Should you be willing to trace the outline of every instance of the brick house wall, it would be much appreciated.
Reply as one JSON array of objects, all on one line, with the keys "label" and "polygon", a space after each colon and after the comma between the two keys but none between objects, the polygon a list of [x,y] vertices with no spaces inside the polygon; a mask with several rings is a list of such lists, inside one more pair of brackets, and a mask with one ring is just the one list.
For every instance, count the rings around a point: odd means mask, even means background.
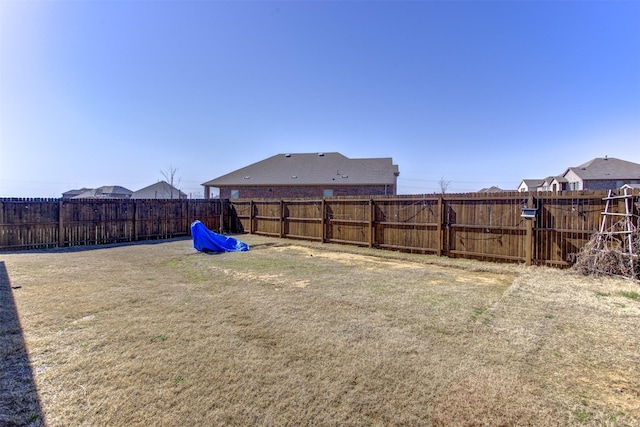
[{"label": "brick house wall", "polygon": [[363,196],[386,195],[396,195],[394,185],[378,185],[362,186],[358,185],[344,186],[306,186],[301,185],[297,186],[248,186],[226,187],[220,188],[220,199],[231,199],[232,190],[238,190],[238,198],[250,198],[254,199],[263,198],[322,198],[324,195],[324,189],[333,190],[333,196]]},{"label": "brick house wall", "polygon": [[627,180],[591,180],[583,181],[583,190],[601,190],[616,189],[620,187],[625,184],[633,184],[640,183],[640,180],[625,179]]},{"label": "brick house wall", "polygon": [[640,180],[634,179],[621,179],[617,180],[609,179],[601,179],[583,180],[572,170],[570,170],[564,175],[568,182],[566,189],[569,190],[601,190],[616,189],[625,184],[631,184],[640,183]]}]

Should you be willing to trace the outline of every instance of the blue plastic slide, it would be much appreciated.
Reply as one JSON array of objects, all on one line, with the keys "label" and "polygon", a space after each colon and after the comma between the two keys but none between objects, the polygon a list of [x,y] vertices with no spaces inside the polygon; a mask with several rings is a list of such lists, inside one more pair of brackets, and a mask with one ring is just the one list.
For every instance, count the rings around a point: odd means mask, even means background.
[{"label": "blue plastic slide", "polygon": [[249,246],[245,243],[237,240],[211,231],[203,224],[198,219],[191,224],[191,232],[193,239],[194,248],[199,251],[204,252],[234,252],[249,251]]}]

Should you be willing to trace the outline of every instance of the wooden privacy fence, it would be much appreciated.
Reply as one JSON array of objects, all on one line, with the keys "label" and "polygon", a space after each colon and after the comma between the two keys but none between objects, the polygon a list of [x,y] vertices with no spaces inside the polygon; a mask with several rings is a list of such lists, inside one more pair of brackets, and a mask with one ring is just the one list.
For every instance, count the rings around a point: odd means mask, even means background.
[{"label": "wooden privacy fence", "polygon": [[[571,265],[576,255],[601,225],[601,214],[605,208],[607,191],[554,193],[482,193],[408,196],[382,196],[369,198],[343,197],[321,199],[201,200],[0,199],[0,250],[15,250],[86,245],[168,238],[189,235],[191,221],[198,219],[213,231],[245,232],[283,238],[302,239],[445,256],[565,267]],[[633,219],[638,227],[638,190],[634,190]],[[624,203],[620,202],[609,207],[611,213],[624,213]],[[530,220],[521,215],[524,207],[536,211]]]},{"label": "wooden privacy fence", "polygon": [[[237,222],[237,228],[251,233],[284,238],[304,239],[369,247],[476,259],[549,265],[563,267],[571,265],[576,255],[593,234],[599,230],[607,192],[602,191],[555,193],[482,193],[358,198],[233,200],[230,204],[230,215]],[[634,219],[638,221],[638,190],[634,192]],[[523,207],[535,213],[533,218],[523,217]],[[613,206],[614,211],[623,212],[624,206]]]},{"label": "wooden privacy fence", "polygon": [[0,250],[16,250],[101,244],[167,238],[189,235],[191,222],[197,219],[201,221],[210,229],[217,231],[222,228],[228,228],[229,217],[225,215],[226,202],[218,200],[173,200],[71,199],[0,199]]}]

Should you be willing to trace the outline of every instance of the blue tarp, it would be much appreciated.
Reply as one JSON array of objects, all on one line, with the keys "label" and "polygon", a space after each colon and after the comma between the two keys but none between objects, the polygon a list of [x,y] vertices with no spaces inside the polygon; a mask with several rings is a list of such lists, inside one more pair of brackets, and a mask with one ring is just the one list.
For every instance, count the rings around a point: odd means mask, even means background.
[{"label": "blue tarp", "polygon": [[232,252],[249,251],[249,246],[245,243],[237,240],[231,237],[225,236],[211,231],[203,224],[198,219],[191,224],[191,232],[193,239],[194,248],[199,251],[204,252]]}]

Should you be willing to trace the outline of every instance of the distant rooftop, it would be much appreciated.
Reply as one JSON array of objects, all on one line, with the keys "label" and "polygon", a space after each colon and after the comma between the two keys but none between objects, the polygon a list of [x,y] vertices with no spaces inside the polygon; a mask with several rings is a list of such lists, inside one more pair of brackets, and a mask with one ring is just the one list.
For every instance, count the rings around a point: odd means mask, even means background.
[{"label": "distant rooftop", "polygon": [[136,191],[131,196],[132,199],[182,199],[187,198],[187,194],[172,186],[165,181],[160,181],[156,183]]},{"label": "distant rooftop", "polygon": [[76,199],[85,198],[129,198],[133,192],[126,188],[119,186],[103,186],[96,189],[91,189],[72,197],[72,198]]},{"label": "distant rooftop", "polygon": [[602,158],[596,158],[589,161],[576,167],[569,167],[565,173],[571,170],[582,180],[599,180],[608,179],[613,180],[636,179],[640,179],[640,164],[635,163],[615,158],[607,157]]}]

